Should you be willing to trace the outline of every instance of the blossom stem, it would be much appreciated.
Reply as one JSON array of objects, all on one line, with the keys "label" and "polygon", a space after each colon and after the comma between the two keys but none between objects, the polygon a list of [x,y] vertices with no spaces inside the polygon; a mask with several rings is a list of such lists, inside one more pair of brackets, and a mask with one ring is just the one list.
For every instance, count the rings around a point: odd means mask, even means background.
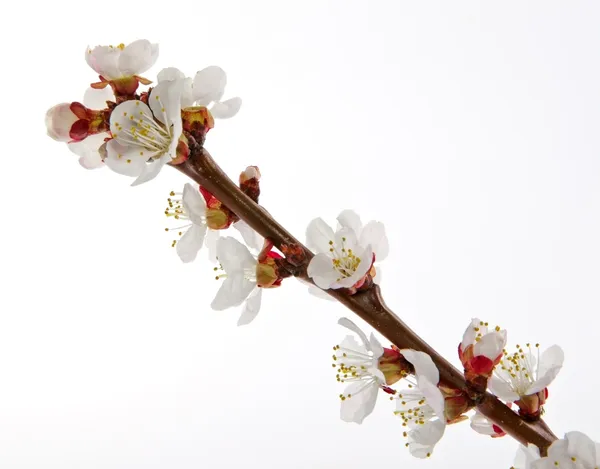
[{"label": "blossom stem", "polygon": [[[174,167],[204,187],[263,237],[270,239],[278,249],[285,251],[286,247],[295,245],[304,251],[306,263],[297,276],[312,283],[306,272],[306,266],[314,255],[307,248],[240,189],[222,170],[212,158],[207,150],[198,145],[192,148],[188,160]],[[378,286],[374,285],[365,291],[350,295],[341,290],[330,290],[326,292],[354,312],[399,348],[409,348],[427,353],[438,367],[440,374],[440,384],[470,393],[462,373],[444,358],[390,310],[384,302]],[[494,396],[487,392],[478,394],[478,398],[472,401],[472,406],[477,408],[481,413],[525,446],[531,442],[543,451],[557,438],[543,421],[532,423],[526,421]]]}]

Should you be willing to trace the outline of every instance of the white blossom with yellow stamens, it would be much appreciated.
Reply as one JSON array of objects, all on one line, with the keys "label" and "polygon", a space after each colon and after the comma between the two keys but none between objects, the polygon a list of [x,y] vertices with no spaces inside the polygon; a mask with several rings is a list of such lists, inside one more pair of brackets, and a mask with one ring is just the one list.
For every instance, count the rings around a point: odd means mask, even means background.
[{"label": "white blossom with yellow stamens", "polygon": [[338,323],[352,331],[361,339],[359,344],[352,335],[348,335],[339,345],[334,346],[333,366],[337,368],[337,381],[344,383],[349,383],[340,397],[341,401],[340,415],[343,421],[361,424],[366,417],[371,414],[375,406],[380,387],[386,385],[385,376],[378,368],[379,359],[385,351],[372,333],[368,340],[364,332],[350,320],[346,318],[341,318]]},{"label": "white blossom with yellow stamens", "polygon": [[507,402],[515,402],[526,396],[533,395],[547,388],[559,373],[564,361],[564,353],[560,346],[554,345],[545,350],[540,356],[538,343],[532,348],[528,343],[524,349],[517,345],[517,351],[511,354],[505,351],[503,357],[495,368],[494,373],[489,382],[489,389],[499,398]]},{"label": "white blossom with yellow stamens", "polygon": [[181,95],[183,83],[177,80],[159,83],[151,92],[148,98],[149,106],[138,100],[128,100],[116,106],[111,115],[110,126],[113,137],[106,145],[106,156],[104,161],[109,168],[118,173],[137,178],[131,185],[138,185],[156,177],[163,166],[177,156],[177,148],[182,132],[181,105]]},{"label": "white blossom with yellow stamens", "polygon": [[168,206],[165,210],[165,215],[179,221],[187,221],[184,225],[179,226],[175,228],[165,228],[165,231],[176,231],[181,238],[173,241],[172,246],[176,247],[176,251],[181,260],[186,263],[194,260],[202,246],[207,233],[207,208],[206,203],[199,191],[194,188],[191,184],[186,183],[182,193],[171,192],[168,202]]},{"label": "white blossom with yellow stamens", "polygon": [[403,420],[402,426],[409,428],[404,431],[404,435],[408,440],[406,444],[411,454],[418,458],[426,458],[432,454],[434,447],[444,434],[446,423],[444,411],[444,398],[437,385],[439,381],[439,371],[428,354],[408,349],[404,349],[399,351],[415,368],[415,378],[408,377],[404,379],[408,384],[408,388],[397,392],[397,409],[395,414]]},{"label": "white blossom with yellow stamens", "polygon": [[376,222],[371,222],[363,228],[358,215],[348,210],[342,212],[338,217],[339,226],[336,232],[320,218],[315,219],[309,224],[306,234],[308,247],[317,253],[308,265],[307,273],[319,288],[324,289],[350,288],[365,277],[373,265],[373,256],[378,259],[387,256],[388,246],[383,224]]}]

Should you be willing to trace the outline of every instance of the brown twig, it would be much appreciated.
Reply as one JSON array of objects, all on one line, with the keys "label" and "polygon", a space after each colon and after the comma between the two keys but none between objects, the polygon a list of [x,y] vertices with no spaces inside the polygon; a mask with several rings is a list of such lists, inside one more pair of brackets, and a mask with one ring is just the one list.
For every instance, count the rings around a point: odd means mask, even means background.
[{"label": "brown twig", "polygon": [[[175,167],[212,193],[250,226],[265,238],[270,238],[278,249],[295,244],[303,249],[308,261],[314,255],[276,221],[261,207],[239,189],[220,168],[205,149],[200,147],[198,151],[192,153],[187,161]],[[425,352],[430,355],[439,370],[441,383],[460,390],[468,391],[463,374],[439,354],[387,307],[383,300],[378,286],[374,286],[366,291],[351,296],[340,290],[328,290],[329,294],[354,312],[399,348],[409,348]],[[473,403],[481,413],[522,444],[532,443],[544,451],[557,438],[543,422],[530,423],[524,420],[489,392],[479,396]],[[305,280],[310,281],[303,269],[299,276]]]}]

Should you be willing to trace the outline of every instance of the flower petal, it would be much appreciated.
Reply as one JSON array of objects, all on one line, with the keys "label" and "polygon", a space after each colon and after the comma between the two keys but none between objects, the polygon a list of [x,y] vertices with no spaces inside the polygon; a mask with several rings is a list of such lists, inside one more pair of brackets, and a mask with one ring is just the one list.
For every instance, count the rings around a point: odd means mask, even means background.
[{"label": "flower petal", "polygon": [[399,351],[404,357],[408,361],[414,366],[417,379],[424,377],[432,384],[437,385],[439,381],[439,371],[430,356],[426,353],[409,349],[403,349]]},{"label": "flower petal", "polygon": [[319,253],[311,259],[307,268],[307,274],[315,283],[319,288],[328,289],[334,285],[338,277],[338,273],[334,268],[332,259],[325,254]]},{"label": "flower petal", "polygon": [[363,246],[370,244],[376,256],[376,261],[381,261],[385,259],[389,252],[389,244],[383,223],[375,221],[371,221],[365,225],[360,235],[359,244]]},{"label": "flower petal", "polygon": [[331,243],[334,239],[335,235],[330,226],[326,224],[322,218],[316,218],[309,223],[306,231],[307,247],[317,253],[330,253]]},{"label": "flower petal", "polygon": [[259,252],[262,248],[264,242],[264,238],[260,235],[243,220],[240,220],[233,224],[233,227],[238,230],[247,246],[252,249]]},{"label": "flower petal", "polygon": [[359,336],[365,349],[370,350],[370,344],[365,333],[353,322],[345,317],[343,317],[338,320],[338,324],[350,330]]},{"label": "flower petal", "polygon": [[118,66],[118,62],[121,51],[119,48],[104,46],[96,46],[93,50],[88,47],[85,55],[86,61],[90,67],[107,80],[115,79],[120,77],[120,72]]},{"label": "flower petal", "polygon": [[214,118],[223,119],[231,118],[236,115],[239,111],[241,107],[242,103],[242,99],[238,97],[234,97],[224,101],[216,102],[213,105],[210,109],[210,112]]},{"label": "flower petal", "polygon": [[130,186],[137,186],[144,183],[148,182],[156,177],[164,166],[171,160],[170,156],[166,154],[161,157],[144,165],[140,174],[134,181]]},{"label": "flower petal", "polygon": [[377,339],[373,333],[370,334],[369,343],[369,349],[373,354],[374,358],[378,358],[382,356],[384,352],[384,350],[380,343]]},{"label": "flower petal", "polygon": [[[154,117],[162,123],[168,125],[181,120],[181,101],[184,85],[184,80],[176,80],[172,81],[163,81],[158,83],[152,90],[148,98],[149,105],[152,110]],[[175,137],[180,137],[174,133]]]},{"label": "flower petal", "polygon": [[426,376],[420,375],[418,378],[417,384],[419,389],[425,398],[426,402],[433,410],[439,419],[445,422],[445,416],[444,412],[445,408],[444,398],[437,385],[428,380]]},{"label": "flower petal", "polygon": [[344,228],[348,228],[354,231],[357,239],[360,237],[362,230],[362,223],[359,215],[355,211],[346,209],[339,214],[337,218],[339,229]]},{"label": "flower petal", "polygon": [[596,444],[588,436],[581,432],[577,431],[566,432],[565,439],[568,443],[568,455],[575,458],[579,461],[583,463],[583,466],[593,468],[596,464]]},{"label": "flower petal", "polygon": [[352,422],[361,424],[366,417],[372,413],[377,399],[379,388],[376,381],[367,384],[361,381],[357,381],[351,383],[344,391],[345,396],[349,395],[352,396],[341,401],[340,415],[341,419],[346,422]]},{"label": "flower petal", "polygon": [[142,39],[128,44],[121,52],[118,61],[118,67],[122,76],[132,76],[141,74],[153,66],[158,56],[158,44],[151,44],[148,40]]},{"label": "flower petal", "polygon": [[557,345],[553,345],[544,351],[540,359],[538,370],[538,379],[527,389],[526,394],[533,394],[538,392],[549,386],[556,377],[562,368],[564,360],[564,353],[561,347]]},{"label": "flower petal", "polygon": [[181,260],[185,263],[193,261],[196,257],[199,250],[201,249],[207,229],[206,225],[200,224],[202,225],[192,224],[187,230],[176,244],[176,251]]},{"label": "flower petal", "polygon": [[100,146],[104,143],[104,139],[110,135],[107,133],[99,133],[101,134],[96,134],[86,137],[84,140],[67,144],[68,148],[74,153],[79,156],[79,162],[85,169],[95,169],[104,166],[103,159],[99,152]]},{"label": "flower petal", "polygon": [[254,320],[260,310],[262,294],[263,288],[256,287],[245,302],[243,310],[237,324],[239,326],[248,324]]},{"label": "flower petal", "polygon": [[485,435],[491,436],[496,434],[495,429],[494,431],[493,425],[484,415],[477,411],[471,416],[470,423],[471,428],[478,433]]},{"label": "flower petal", "polygon": [[115,97],[111,87],[107,86],[107,87],[100,89],[96,89],[90,87],[85,91],[83,99],[83,104],[88,108],[94,110],[101,110],[107,108],[107,101],[114,101]]},{"label": "flower petal", "polygon": [[500,399],[509,402],[514,402],[520,399],[519,394],[515,392],[509,384],[495,376],[492,376],[488,383],[489,390],[496,396]]},{"label": "flower petal", "polygon": [[227,308],[239,306],[248,296],[256,286],[256,283],[248,280],[244,277],[243,272],[235,272],[226,278],[217,293],[211,305],[211,308],[218,311],[227,309]]},{"label": "flower petal", "polygon": [[111,139],[106,145],[106,149],[107,155],[104,161],[107,167],[113,171],[126,176],[135,177],[139,176],[143,170],[146,164],[144,160],[138,157],[137,149],[120,144],[117,140]]},{"label": "flower petal", "polygon": [[222,237],[217,242],[217,257],[220,264],[228,275],[239,272],[243,273],[245,269],[252,269],[256,267],[257,261],[252,255],[246,246],[235,239],[230,237]]},{"label": "flower petal", "polygon": [[421,425],[416,426],[410,433],[413,441],[422,445],[434,445],[440,440],[444,433],[446,425],[443,420],[432,420]]},{"label": "flower petal", "polygon": [[226,74],[223,69],[217,66],[209,66],[196,73],[193,86],[195,102],[199,106],[208,106],[211,102],[219,100],[223,94],[227,81]]},{"label": "flower petal", "polygon": [[205,225],[205,219],[207,207],[205,200],[200,193],[198,188],[194,187],[189,183],[185,183],[182,196],[182,204],[186,213],[192,222],[197,225]]},{"label": "flower petal", "polygon": [[419,426],[409,432],[408,437],[409,440],[408,445],[410,454],[415,457],[423,459],[429,457],[433,451],[435,445],[443,436],[445,429],[445,423],[440,420],[433,420]]},{"label": "flower petal", "polygon": [[514,465],[514,469],[530,469],[531,464],[535,461],[540,459],[540,455],[539,450],[535,445],[529,444],[527,447],[520,445],[515,456]]},{"label": "flower petal", "polygon": [[506,344],[507,339],[506,330],[502,330],[497,332],[496,331],[486,334],[475,343],[473,348],[474,356],[482,355],[493,361],[501,354]]},{"label": "flower petal", "polygon": [[163,81],[171,81],[175,80],[182,79],[182,80],[186,78],[185,74],[176,67],[169,67],[161,69],[157,76],[157,80],[159,83]]},{"label": "flower petal", "polygon": [[461,344],[462,350],[466,349],[470,345],[474,345],[477,332],[475,329],[480,327],[480,322],[481,322],[479,318],[472,318],[471,322],[464,332],[463,337]]},{"label": "flower petal", "polygon": [[211,262],[216,263],[217,261],[217,252],[216,248],[217,246],[217,242],[220,237],[220,232],[217,230],[208,229],[205,238],[205,244],[207,248],[208,252],[208,258]]}]

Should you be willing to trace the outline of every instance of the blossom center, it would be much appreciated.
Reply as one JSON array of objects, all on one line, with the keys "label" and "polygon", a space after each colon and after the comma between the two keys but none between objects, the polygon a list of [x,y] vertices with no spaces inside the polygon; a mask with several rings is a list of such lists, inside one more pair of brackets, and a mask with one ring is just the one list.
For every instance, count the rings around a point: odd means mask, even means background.
[{"label": "blossom center", "polygon": [[370,352],[363,352],[337,345],[333,347],[334,353],[332,357],[334,361],[332,365],[333,369],[337,367],[336,380],[341,383],[360,381],[364,384],[352,394],[340,394],[339,396],[342,401],[346,400],[368,388],[371,385],[377,382],[377,378],[369,371],[373,364],[373,354]]},{"label": "blossom center", "polygon": [[527,343],[525,349],[517,345],[517,351],[511,354],[504,350],[503,355],[495,372],[497,376],[511,386],[514,391],[521,396],[525,395],[530,385],[537,379],[539,362],[539,344],[535,344],[534,348],[536,352],[533,351],[531,345]]},{"label": "blossom center", "polygon": [[404,378],[409,382],[408,386],[409,390],[398,394],[397,396],[398,402],[398,407],[402,406],[401,410],[394,411],[394,414],[400,417],[403,421],[402,426],[409,426],[422,425],[436,416],[432,407],[427,404],[424,396],[418,389],[415,383],[409,378]]},{"label": "blossom center", "polygon": [[[113,137],[118,139],[120,143],[130,146],[140,147],[139,155],[147,160],[151,161],[160,157],[169,151],[173,138],[171,126],[165,126],[154,119],[151,114],[140,109],[138,113],[123,111],[121,118],[128,121],[125,126],[116,119],[114,123]],[[167,122],[164,106],[160,102],[160,96],[155,96],[160,103],[163,120]],[[136,107],[140,107],[140,101],[136,101]],[[145,154],[146,150],[150,154]]]},{"label": "blossom center", "polygon": [[352,249],[346,247],[347,238],[342,237],[341,247],[338,247],[333,240],[328,241],[330,246],[329,250],[332,257],[333,268],[338,272],[340,276],[337,281],[350,277],[354,274],[361,262],[361,258],[355,255]]},{"label": "blossom center", "polygon": [[[182,193],[180,192],[171,191],[167,200],[168,205],[164,211],[165,216],[174,220],[189,221],[189,217],[184,208],[182,201]],[[176,232],[179,238],[183,235],[183,230],[189,228],[194,223],[189,222],[173,227],[166,227],[165,232]],[[171,247],[175,247],[177,242],[177,238],[172,241]]]}]

